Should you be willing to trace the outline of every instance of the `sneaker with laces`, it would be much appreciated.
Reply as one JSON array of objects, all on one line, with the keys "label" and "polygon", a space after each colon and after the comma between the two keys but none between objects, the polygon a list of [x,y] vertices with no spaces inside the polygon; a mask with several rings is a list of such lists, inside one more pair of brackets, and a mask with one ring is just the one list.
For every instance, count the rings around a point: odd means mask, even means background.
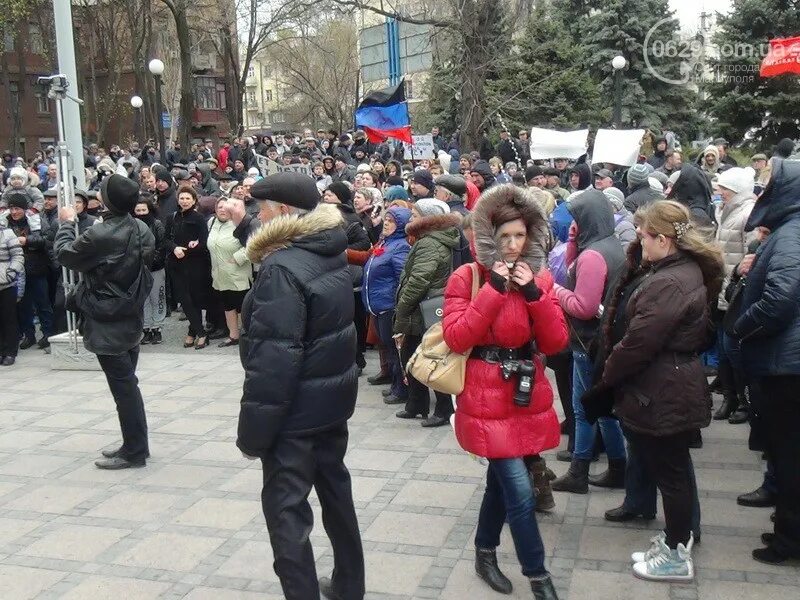
[{"label": "sneaker with laces", "polygon": [[660,542],[665,541],[666,535],[664,531],[662,531],[650,539],[651,545],[647,551],[643,552],[636,552],[631,555],[631,559],[632,563],[644,562],[650,559],[653,555],[659,551],[660,546]]},{"label": "sneaker with laces", "polygon": [[642,579],[654,581],[661,581],[684,582],[691,581],[694,577],[693,561],[691,555],[691,550],[693,543],[691,536],[687,545],[679,544],[677,548],[673,550],[666,545],[665,540],[659,540],[659,549],[646,561],[638,562],[633,565],[633,571],[635,576]]}]

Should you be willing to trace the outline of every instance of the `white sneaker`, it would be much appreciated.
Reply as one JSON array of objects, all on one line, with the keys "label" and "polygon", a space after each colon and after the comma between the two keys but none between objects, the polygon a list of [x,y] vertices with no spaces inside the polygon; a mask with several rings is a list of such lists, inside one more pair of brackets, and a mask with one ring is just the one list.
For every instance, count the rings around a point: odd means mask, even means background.
[{"label": "white sneaker", "polygon": [[631,555],[631,559],[632,563],[644,562],[650,559],[653,555],[657,553],[660,547],[660,542],[666,540],[666,535],[664,531],[662,531],[650,539],[651,545],[647,551],[643,552],[636,552]]},{"label": "white sneaker", "polygon": [[675,550],[670,549],[663,540],[659,540],[659,550],[646,561],[638,562],[633,565],[633,571],[635,576],[645,580],[682,582],[691,581],[694,577],[693,561],[691,557],[691,550],[693,543],[693,537],[691,537],[687,545],[679,544]]}]

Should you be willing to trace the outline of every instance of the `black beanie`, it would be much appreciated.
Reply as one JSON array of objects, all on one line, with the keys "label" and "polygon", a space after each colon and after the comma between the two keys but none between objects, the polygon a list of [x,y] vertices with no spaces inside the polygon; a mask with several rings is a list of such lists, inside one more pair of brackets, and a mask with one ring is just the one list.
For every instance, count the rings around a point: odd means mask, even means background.
[{"label": "black beanie", "polygon": [[525,178],[526,182],[530,181],[536,177],[544,174],[544,170],[539,166],[533,165],[526,168],[525,173]]},{"label": "black beanie", "polygon": [[6,200],[8,208],[19,208],[25,210],[27,210],[29,206],[28,196],[24,193],[20,191],[10,191],[6,196]]},{"label": "black beanie", "polygon": [[338,181],[330,184],[327,188],[327,190],[334,194],[339,200],[341,204],[345,205],[352,206],[352,193],[347,185],[342,182]]},{"label": "black beanie", "polygon": [[303,174],[285,171],[274,174],[261,179],[251,187],[250,195],[257,200],[267,200],[310,211],[316,207],[320,198],[316,183],[313,179]]},{"label": "black beanie", "polygon": [[399,186],[404,187],[405,183],[402,177],[398,175],[393,176],[389,176],[386,180],[386,186],[388,187],[395,186]]},{"label": "black beanie", "polygon": [[429,170],[425,169],[421,169],[414,171],[412,177],[412,181],[418,185],[422,185],[429,190],[433,190],[435,186],[434,187],[433,177]]},{"label": "black beanie", "polygon": [[785,158],[789,158],[794,151],[794,142],[789,138],[782,138],[778,143],[775,149],[775,153],[779,156]]},{"label": "black beanie", "polygon": [[162,181],[166,182],[170,185],[174,185],[174,180],[172,176],[169,171],[163,170],[159,170],[155,175],[156,181]]},{"label": "black beanie", "polygon": [[111,176],[104,179],[101,188],[101,194],[105,205],[112,214],[117,215],[122,215],[130,213],[134,208],[139,198],[139,185],[129,178],[118,174],[112,174]]}]

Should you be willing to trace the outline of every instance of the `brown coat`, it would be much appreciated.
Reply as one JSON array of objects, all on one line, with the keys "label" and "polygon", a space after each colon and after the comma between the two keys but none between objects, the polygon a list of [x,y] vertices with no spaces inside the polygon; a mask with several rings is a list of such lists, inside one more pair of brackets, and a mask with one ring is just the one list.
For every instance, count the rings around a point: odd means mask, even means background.
[{"label": "brown coat", "polygon": [[710,395],[698,353],[706,347],[709,335],[709,314],[706,290],[700,268],[689,256],[679,252],[656,263],[629,300],[626,311],[628,324],[624,337],[613,349],[605,364],[603,383],[615,389],[615,412],[625,427],[637,432],[660,436],[706,427],[710,421]]}]

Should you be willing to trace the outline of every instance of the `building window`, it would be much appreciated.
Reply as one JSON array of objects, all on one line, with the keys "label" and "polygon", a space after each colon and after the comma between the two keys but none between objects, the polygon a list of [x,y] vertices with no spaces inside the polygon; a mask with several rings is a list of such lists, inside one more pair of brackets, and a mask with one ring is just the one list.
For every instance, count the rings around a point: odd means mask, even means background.
[{"label": "building window", "polygon": [[247,102],[249,106],[254,107],[256,106],[256,95],[255,91],[248,91],[247,94]]},{"label": "building window", "polygon": [[269,66],[263,64],[262,69],[262,77],[267,78],[270,76],[270,70]]},{"label": "building window", "polygon": [[273,101],[273,95],[272,90],[265,90],[264,93],[264,101],[268,103]]},{"label": "building window", "polygon": [[411,79],[406,79],[404,80],[405,86],[405,91],[406,99],[408,100],[413,99],[413,84]]},{"label": "building window", "polygon": [[278,111],[275,111],[271,113],[271,122],[274,123],[283,123],[285,120],[283,113]]},{"label": "building window", "polygon": [[43,88],[39,88],[35,95],[36,101],[37,112],[41,114],[49,114],[50,112],[49,100],[48,97],[47,90]]},{"label": "building window", "polygon": [[15,111],[19,109],[20,102],[19,85],[17,81],[11,81],[9,90],[10,92],[12,110]]},{"label": "building window", "polygon": [[214,77],[199,76],[195,78],[195,94],[197,107],[201,109],[226,109],[225,88],[223,83],[218,83]]},{"label": "building window", "polygon": [[248,68],[247,77],[249,79],[253,78],[255,75],[255,69],[254,65],[251,64]]},{"label": "building window", "polygon": [[28,30],[28,43],[30,52],[35,55],[44,55],[44,48],[41,33],[38,27],[34,24],[30,24]]}]

